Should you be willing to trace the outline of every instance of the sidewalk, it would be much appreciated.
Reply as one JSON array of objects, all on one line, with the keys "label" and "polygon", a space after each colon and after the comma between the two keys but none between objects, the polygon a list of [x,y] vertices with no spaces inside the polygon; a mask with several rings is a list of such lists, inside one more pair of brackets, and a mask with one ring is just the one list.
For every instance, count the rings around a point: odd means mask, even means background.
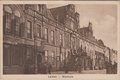
[{"label": "sidewalk", "polygon": [[[57,72],[52,72],[52,74],[66,74],[65,72],[66,71],[55,71]],[[69,71],[67,74],[80,74],[78,72],[74,71]]]},{"label": "sidewalk", "polygon": [[106,69],[102,69],[104,70],[86,70],[81,72],[81,74],[106,74]]},{"label": "sidewalk", "polygon": [[[80,73],[75,71],[70,71],[66,74],[106,74],[106,70],[105,69],[103,70],[85,70]],[[65,72],[63,71],[55,71],[57,72],[52,72],[52,74],[65,74]]]}]

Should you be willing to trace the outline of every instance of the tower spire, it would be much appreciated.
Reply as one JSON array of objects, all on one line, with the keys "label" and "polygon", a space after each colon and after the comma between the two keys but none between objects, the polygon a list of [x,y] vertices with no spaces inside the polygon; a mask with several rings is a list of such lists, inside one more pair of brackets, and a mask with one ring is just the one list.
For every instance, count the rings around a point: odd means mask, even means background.
[{"label": "tower spire", "polygon": [[88,27],[92,27],[92,23],[89,21]]}]

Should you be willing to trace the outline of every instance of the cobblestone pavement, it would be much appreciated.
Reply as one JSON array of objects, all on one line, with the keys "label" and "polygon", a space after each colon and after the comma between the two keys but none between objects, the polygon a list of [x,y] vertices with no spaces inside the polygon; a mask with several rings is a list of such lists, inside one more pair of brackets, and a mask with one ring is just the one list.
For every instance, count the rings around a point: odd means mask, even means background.
[{"label": "cobblestone pavement", "polygon": [[[75,71],[70,71],[66,74],[106,74],[106,70],[105,69],[103,70],[85,70],[80,73]],[[63,71],[55,71],[57,72],[52,72],[52,74],[65,74],[65,72]]]}]

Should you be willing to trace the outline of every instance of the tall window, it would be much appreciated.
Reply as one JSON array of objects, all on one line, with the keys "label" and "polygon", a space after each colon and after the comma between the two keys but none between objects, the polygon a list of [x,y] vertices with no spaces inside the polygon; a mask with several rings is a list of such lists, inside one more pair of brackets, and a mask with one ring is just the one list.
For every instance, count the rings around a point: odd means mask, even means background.
[{"label": "tall window", "polygon": [[27,22],[27,38],[32,38],[32,22],[28,21]]},{"label": "tall window", "polygon": [[45,54],[45,60],[48,61],[48,51],[46,49]]},{"label": "tall window", "polygon": [[39,37],[40,39],[41,35],[41,26],[39,25],[37,25],[37,37]]},{"label": "tall window", "polygon": [[54,43],[54,31],[51,31],[51,42]]},{"label": "tall window", "polygon": [[45,36],[44,36],[48,43],[48,30],[49,29],[45,28]]},{"label": "tall window", "polygon": [[51,54],[51,59],[53,65],[55,62],[55,53],[54,50]]},{"label": "tall window", "polygon": [[63,46],[63,39],[62,41],[63,37],[62,39],[62,34],[60,34],[60,45]]},{"label": "tall window", "polygon": [[14,14],[14,18],[13,22],[14,26],[13,24],[14,28],[13,26],[14,32],[14,33],[16,36],[20,36],[20,15],[19,11],[15,11]]},{"label": "tall window", "polygon": [[61,62],[65,59],[65,55],[62,51],[60,57],[61,55]]},{"label": "tall window", "polygon": [[11,24],[12,12],[11,8],[8,6],[4,6],[4,10],[3,23],[3,32],[9,34],[7,33],[11,33]]}]

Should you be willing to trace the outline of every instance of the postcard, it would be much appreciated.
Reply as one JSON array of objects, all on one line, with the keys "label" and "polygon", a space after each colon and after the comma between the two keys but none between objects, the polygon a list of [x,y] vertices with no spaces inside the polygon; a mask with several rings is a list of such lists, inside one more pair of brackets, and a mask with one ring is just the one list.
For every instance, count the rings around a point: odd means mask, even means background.
[{"label": "postcard", "polygon": [[1,34],[0,38],[1,44],[0,48],[1,54],[1,79],[4,80],[119,80],[119,24],[120,14],[119,16],[120,3],[117,1],[31,1],[33,0],[27,1],[14,1],[1,1],[1,14],[1,25],[0,30]]}]

